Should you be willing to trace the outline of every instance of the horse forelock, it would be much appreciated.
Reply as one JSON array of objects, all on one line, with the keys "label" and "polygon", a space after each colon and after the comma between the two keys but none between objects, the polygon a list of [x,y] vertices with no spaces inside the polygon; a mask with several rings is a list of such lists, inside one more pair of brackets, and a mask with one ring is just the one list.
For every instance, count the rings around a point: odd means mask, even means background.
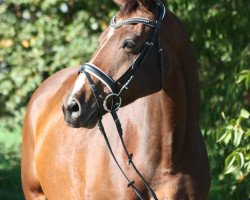
[{"label": "horse forelock", "polygon": [[123,15],[121,16],[126,15],[127,15],[132,13],[136,11],[138,8],[139,4],[137,0],[129,0],[125,1],[122,1],[125,3],[121,6],[120,15]]},{"label": "horse forelock", "polygon": [[154,12],[156,3],[156,1],[152,0],[123,0],[119,1],[119,0],[116,2],[119,6],[120,4],[120,10],[119,14],[122,18],[123,17],[126,15],[130,15],[138,11],[138,10],[142,10],[147,11]]}]

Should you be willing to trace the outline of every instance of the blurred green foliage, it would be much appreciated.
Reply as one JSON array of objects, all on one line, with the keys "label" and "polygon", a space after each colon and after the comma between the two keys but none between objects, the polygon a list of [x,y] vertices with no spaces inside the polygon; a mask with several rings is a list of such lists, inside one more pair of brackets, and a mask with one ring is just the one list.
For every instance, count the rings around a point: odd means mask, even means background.
[{"label": "blurred green foliage", "polygon": [[0,199],[3,200],[20,200],[24,199],[22,192],[20,181],[20,154],[21,136],[20,131],[21,133],[21,127],[14,129],[10,134],[9,130],[4,128],[0,127],[0,180]]},{"label": "blurred green foliage", "polygon": [[7,0],[0,4],[0,71],[1,69],[0,79],[1,83],[0,88],[1,93],[0,98],[1,105],[0,112],[0,122],[10,126],[21,123],[25,111],[25,107],[32,93],[43,80],[56,71],[67,66],[72,66],[81,64],[89,58],[96,47],[100,31],[107,26],[109,15],[107,6],[113,2],[101,1],[96,1],[93,10],[93,2],[75,1],[53,1],[47,0],[41,1],[37,0],[21,0],[17,1]]},{"label": "blurred green foliage", "polygon": [[[201,126],[208,150],[212,175],[212,186],[209,199],[231,199],[240,200],[250,198],[250,118],[249,114],[250,106],[250,0],[244,0],[202,0],[166,0],[168,7],[183,21],[196,48],[198,57],[202,100]],[[116,13],[117,8],[111,0],[84,1],[80,0],[18,0],[0,0],[0,112],[0,155],[1,159],[0,166],[0,199],[5,192],[2,188],[11,187],[17,182],[15,177],[12,182],[6,180],[12,177],[4,176],[9,171],[17,168],[20,157],[20,128],[24,115],[26,107],[31,95],[41,82],[56,71],[68,66],[74,66],[79,65],[87,61],[97,46],[100,32],[108,26],[111,16]],[[18,195],[10,199],[22,199]],[[18,168],[15,174],[19,176]]]},{"label": "blurred green foliage", "polygon": [[213,0],[207,1],[196,0],[184,1],[169,1],[168,2],[170,8],[183,20],[186,27],[196,48],[198,57],[202,100],[201,126],[208,151],[212,175],[212,186],[210,194],[210,199],[246,199],[250,198],[250,120],[249,114],[250,108],[250,33],[250,1],[246,0],[221,0],[217,1]]}]

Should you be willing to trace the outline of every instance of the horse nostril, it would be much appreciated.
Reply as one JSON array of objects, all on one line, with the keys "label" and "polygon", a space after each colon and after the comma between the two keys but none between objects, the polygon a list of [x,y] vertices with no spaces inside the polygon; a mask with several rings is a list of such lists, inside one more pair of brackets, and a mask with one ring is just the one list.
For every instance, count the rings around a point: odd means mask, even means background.
[{"label": "horse nostril", "polygon": [[72,112],[78,112],[79,110],[79,106],[76,101],[73,100],[71,107],[72,106],[71,108]]},{"label": "horse nostril", "polygon": [[78,117],[80,114],[80,107],[79,103],[75,100],[71,100],[67,105],[67,109],[73,118],[74,117]]}]

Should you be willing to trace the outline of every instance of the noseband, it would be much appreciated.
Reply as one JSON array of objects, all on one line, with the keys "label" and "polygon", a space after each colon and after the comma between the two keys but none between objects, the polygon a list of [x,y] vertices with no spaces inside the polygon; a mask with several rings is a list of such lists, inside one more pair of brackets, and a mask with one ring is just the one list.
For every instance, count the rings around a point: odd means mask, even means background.
[{"label": "noseband", "polygon": [[[128,187],[132,187],[132,188],[140,199],[143,200],[143,198],[138,190],[134,184],[135,182],[130,180],[125,173],[118,162],[112,150],[108,139],[103,126],[102,121],[103,109],[111,113],[118,131],[120,139],[122,143],[124,150],[128,157],[128,164],[132,165],[133,169],[141,179],[149,192],[150,192],[152,197],[156,200],[158,199],[155,193],[144,178],[137,169],[132,160],[133,154],[130,154],[127,149],[123,140],[123,131],[118,117],[116,111],[120,108],[121,104],[121,97],[120,97],[124,90],[127,90],[129,85],[135,77],[135,73],[136,69],[140,66],[141,62],[145,56],[148,51],[150,47],[154,46],[156,38],[158,43],[160,62],[160,66],[162,73],[162,81],[164,81],[163,74],[164,69],[163,64],[163,51],[160,47],[159,36],[159,30],[163,19],[166,13],[166,9],[164,4],[159,0],[157,2],[158,8],[158,15],[157,20],[153,21],[145,18],[132,18],[116,22],[116,18],[115,16],[112,18],[110,26],[115,29],[117,29],[125,25],[132,25],[140,23],[150,27],[153,29],[152,32],[143,46],[141,51],[134,60],[122,76],[115,81],[108,75],[95,65],[91,63],[86,63],[81,66],[79,73],[84,73],[91,87],[91,89],[96,101],[99,113],[99,117],[98,126],[100,130],[103,135],[108,147],[111,154],[118,167],[128,182]],[[95,77],[100,80],[103,84],[107,86],[111,93],[108,94],[102,104],[101,104],[97,94],[97,90],[95,85],[90,75]],[[122,87],[118,84],[127,77],[129,77],[124,83]],[[107,104],[111,101],[111,105]]]}]

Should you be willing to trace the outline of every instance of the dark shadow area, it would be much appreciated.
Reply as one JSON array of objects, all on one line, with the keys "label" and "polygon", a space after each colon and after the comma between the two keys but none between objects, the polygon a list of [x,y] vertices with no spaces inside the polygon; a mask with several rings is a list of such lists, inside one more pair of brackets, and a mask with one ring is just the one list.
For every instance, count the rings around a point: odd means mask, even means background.
[{"label": "dark shadow area", "polygon": [[0,172],[0,199],[3,200],[23,200],[25,199],[22,192],[21,179],[21,170],[20,165],[15,165],[8,169],[1,169]]},{"label": "dark shadow area", "polygon": [[[16,164],[16,163],[13,165],[5,168],[1,168],[0,171],[0,199],[3,200],[23,200],[25,199],[23,195],[22,189],[21,178],[21,168],[20,164]],[[6,160],[2,159],[1,160],[2,165]],[[0,157],[4,157],[2,156],[0,156]]]}]

